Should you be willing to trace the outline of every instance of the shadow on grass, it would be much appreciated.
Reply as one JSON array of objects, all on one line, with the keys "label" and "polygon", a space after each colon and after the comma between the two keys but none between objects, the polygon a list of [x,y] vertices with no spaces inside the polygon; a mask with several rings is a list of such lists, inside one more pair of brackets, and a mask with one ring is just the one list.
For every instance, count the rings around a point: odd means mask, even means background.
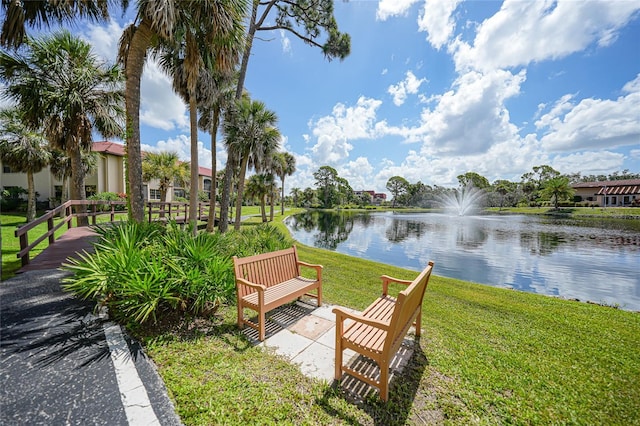
[{"label": "shadow on grass", "polygon": [[[397,425],[425,423],[425,412],[429,417],[429,423],[442,418],[440,413],[422,409],[423,396],[418,394],[422,378],[426,371],[429,361],[424,352],[419,339],[411,347],[403,349],[413,351],[407,363],[400,370],[392,368],[393,377],[390,383],[389,394],[389,399],[386,403],[381,400],[376,389],[361,381],[345,374],[339,382],[334,381],[332,384],[316,402],[321,407],[330,415],[340,419],[349,424],[361,424],[361,421],[341,408],[335,399],[343,399],[368,414],[376,425]],[[363,357],[359,357],[351,364],[357,369],[363,368],[370,369],[372,362]]]}]

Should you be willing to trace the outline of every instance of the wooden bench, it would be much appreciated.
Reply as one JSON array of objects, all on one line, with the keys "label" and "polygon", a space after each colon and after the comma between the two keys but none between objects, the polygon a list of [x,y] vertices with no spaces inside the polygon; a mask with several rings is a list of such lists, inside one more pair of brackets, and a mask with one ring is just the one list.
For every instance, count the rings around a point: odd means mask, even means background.
[{"label": "wooden bench", "polygon": [[[259,331],[259,340],[263,341],[265,337],[265,314],[272,309],[293,301],[304,295],[315,297],[317,301],[317,305],[321,307],[322,299],[321,278],[322,266],[303,262],[298,259],[296,247],[292,246],[291,248],[242,258],[233,257],[234,269],[236,279],[237,293],[238,327],[242,328],[245,324]],[[316,279],[302,277],[300,273],[300,266],[316,269]],[[244,317],[244,308],[256,311],[258,315],[258,323],[256,324]],[[315,294],[309,293],[315,289]]]},{"label": "wooden bench", "polygon": [[[416,341],[419,337],[421,330],[421,308],[424,295],[434,264],[431,260],[427,266],[413,281],[396,279],[385,275],[382,276],[382,295],[360,314],[351,313],[339,308],[332,309],[336,316],[335,379],[340,380],[344,372],[361,380],[379,389],[381,400],[388,401],[389,373],[391,361],[399,349],[405,337],[411,326],[415,325]],[[379,378],[368,376],[343,364],[343,353],[344,349],[350,349],[375,361],[379,368]],[[408,286],[400,292],[396,298],[390,296],[388,292],[389,283],[400,283]]]}]

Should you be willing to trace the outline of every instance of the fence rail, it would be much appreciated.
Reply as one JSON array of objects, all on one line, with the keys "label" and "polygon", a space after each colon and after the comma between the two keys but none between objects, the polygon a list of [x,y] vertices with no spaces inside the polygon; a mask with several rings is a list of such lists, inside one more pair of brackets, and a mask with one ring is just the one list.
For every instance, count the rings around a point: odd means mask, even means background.
[{"label": "fence rail", "polygon": [[[29,223],[20,227],[15,230],[15,237],[19,238],[20,250],[16,256],[21,259],[22,266],[28,265],[30,260],[29,252],[48,237],[49,246],[55,243],[55,232],[66,225],[68,229],[72,228],[74,217],[76,221],[76,226],[81,226],[82,221],[78,221],[78,218],[91,218],[91,224],[95,226],[97,217],[101,215],[110,215],[110,222],[114,222],[116,214],[126,214],[126,201],[86,200],[69,200]],[[182,202],[146,202],[147,217],[149,221],[173,221],[183,224],[189,222],[189,204]],[[47,223],[47,231],[30,243],[28,232],[45,222]],[[199,203],[198,207],[197,220],[204,221],[208,220],[209,210],[209,203]],[[55,216],[60,216],[60,223],[54,224]]]}]

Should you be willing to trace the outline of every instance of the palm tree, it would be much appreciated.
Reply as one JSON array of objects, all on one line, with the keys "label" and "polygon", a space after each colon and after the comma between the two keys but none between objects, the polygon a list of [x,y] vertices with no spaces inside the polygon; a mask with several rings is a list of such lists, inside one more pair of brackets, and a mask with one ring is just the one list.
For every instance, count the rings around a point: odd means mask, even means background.
[{"label": "palm tree", "polygon": [[558,176],[549,179],[545,182],[541,191],[540,192],[542,197],[554,200],[554,209],[558,211],[560,199],[566,199],[570,198],[574,195],[574,191],[569,182],[569,178],[565,176]]},{"label": "palm tree", "polygon": [[16,108],[0,110],[0,113],[0,156],[2,162],[18,172],[27,174],[28,199],[27,204],[27,222],[34,221],[36,213],[36,201],[34,179],[34,174],[41,171],[50,161],[51,156],[47,148],[47,143],[42,133],[32,131],[24,125],[21,111]]},{"label": "palm tree", "polygon": [[236,103],[235,107],[226,112],[223,124],[223,131],[226,137],[225,144],[229,153],[229,157],[235,157],[239,162],[238,189],[237,189],[235,229],[239,229],[241,217],[242,197],[246,172],[248,167],[253,167],[259,174],[264,163],[264,158],[270,157],[271,153],[278,148],[281,135],[276,127],[277,117],[275,113],[267,109],[264,103],[259,101],[252,101],[248,98],[244,98]]},{"label": "palm tree", "polygon": [[143,181],[148,181],[158,178],[161,202],[166,202],[168,189],[172,186],[173,182],[178,182],[179,186],[184,186],[188,180],[189,174],[189,163],[180,162],[177,152],[166,152],[154,153],[150,152],[145,154],[142,164],[143,176]]},{"label": "palm tree", "polygon": [[[202,68],[211,69],[229,70],[236,65],[242,44],[242,21],[247,5],[246,0],[168,0],[160,2],[139,0],[136,21],[124,31],[120,41],[119,58],[125,67],[126,79],[126,103],[128,171],[131,219],[142,222],[144,212],[142,188],[142,173],[140,143],[140,82],[148,51],[152,49],[169,49],[179,63],[172,62],[171,71],[177,70],[176,65],[182,66],[184,79],[174,80],[174,89],[180,80],[180,92],[189,104],[191,131],[191,159],[192,173],[191,191],[198,191],[196,90],[199,73]],[[192,193],[190,206],[191,220],[195,220],[197,198]]]},{"label": "palm tree", "polygon": [[[91,45],[67,31],[61,31],[49,36],[28,40],[25,54],[0,52],[0,76],[8,86],[4,89],[6,96],[17,102],[24,113],[25,122],[32,128],[42,127],[46,137],[53,148],[64,150],[71,159],[72,176],[71,197],[76,200],[86,200],[84,180],[85,174],[82,165],[82,151],[89,151],[92,145],[94,130],[106,138],[123,135],[122,123],[124,116],[122,84],[123,77],[118,65],[105,65],[91,52]],[[79,225],[87,224],[86,217],[78,217]]]},{"label": "palm tree", "polygon": [[[290,190],[291,195],[293,198],[293,203],[294,207],[298,207],[299,205],[299,201],[303,194],[301,189],[297,187],[295,187]],[[284,184],[283,182],[283,186],[284,188]]]},{"label": "palm tree", "polygon": [[284,215],[285,191],[285,176],[291,176],[296,170],[296,162],[295,157],[291,154],[287,152],[281,152],[276,154],[278,157],[278,161],[275,162],[276,166],[275,170],[281,181],[281,215]]},{"label": "palm tree", "polygon": [[211,138],[212,168],[212,187],[210,195],[210,205],[209,216],[207,224],[207,232],[213,232],[215,223],[215,210],[217,189],[219,186],[217,183],[217,135],[221,116],[223,111],[233,103],[235,92],[235,77],[225,73],[217,73],[207,72],[201,75],[200,81],[202,81],[200,93],[202,98],[199,109],[201,114],[198,123],[199,129],[210,132]]},{"label": "palm tree", "polygon": [[273,176],[268,174],[254,174],[249,179],[246,185],[246,192],[245,190],[246,196],[258,198],[260,203],[262,220],[263,223],[267,222],[265,202],[265,197],[269,194],[270,190],[269,188],[273,181]]},{"label": "palm tree", "polygon": [[[109,19],[108,8],[109,0],[85,0],[81,1],[2,1],[0,7],[4,12],[0,16],[4,16],[0,38],[0,46],[17,48],[24,42],[26,35],[26,27],[29,26],[38,28],[49,25],[54,22],[61,24],[65,22],[70,22],[79,17],[86,18],[94,22],[105,22]],[[129,0],[122,0],[121,3],[125,9]]]}]

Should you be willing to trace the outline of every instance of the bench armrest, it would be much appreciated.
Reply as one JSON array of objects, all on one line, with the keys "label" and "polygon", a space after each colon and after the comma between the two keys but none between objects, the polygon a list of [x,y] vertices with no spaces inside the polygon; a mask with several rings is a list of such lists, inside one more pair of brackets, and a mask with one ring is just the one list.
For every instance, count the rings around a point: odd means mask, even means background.
[{"label": "bench armrest", "polygon": [[337,307],[333,308],[332,312],[336,314],[336,324],[338,328],[335,330],[342,330],[344,319],[350,319],[356,322],[361,323],[380,329],[388,331],[389,327],[389,324],[381,321],[365,317],[359,314],[351,313],[344,310]]},{"label": "bench armrest", "polygon": [[322,270],[323,270],[323,266],[318,264],[313,264],[297,260],[298,265],[303,266],[310,268],[312,268],[316,270],[316,274],[317,278],[315,278],[319,281],[321,280]]},{"label": "bench armrest", "polygon": [[264,291],[266,290],[266,286],[259,284],[254,283],[242,278],[236,278],[236,285],[240,284],[248,286],[258,291]]},{"label": "bench armrest", "polygon": [[383,289],[383,295],[388,295],[388,287],[389,283],[398,283],[408,285],[406,286],[410,285],[413,281],[409,280],[405,280],[396,278],[386,275],[382,275],[381,277]]}]

